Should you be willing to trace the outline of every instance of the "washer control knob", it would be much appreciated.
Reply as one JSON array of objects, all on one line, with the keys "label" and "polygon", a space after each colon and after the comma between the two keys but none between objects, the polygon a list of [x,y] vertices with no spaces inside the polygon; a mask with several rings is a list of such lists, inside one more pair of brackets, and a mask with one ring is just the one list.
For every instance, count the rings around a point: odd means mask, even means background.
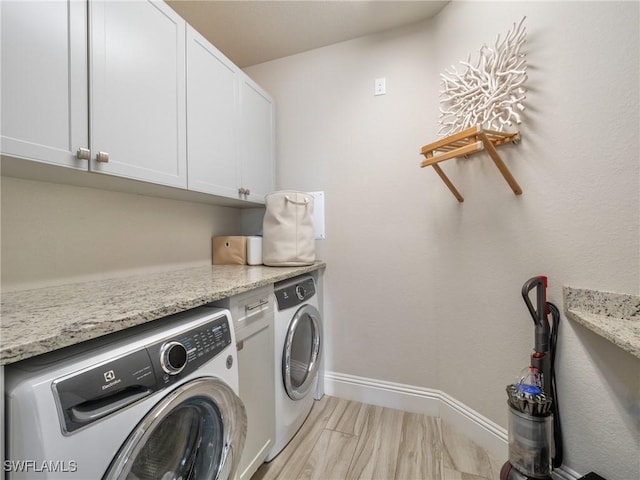
[{"label": "washer control knob", "polygon": [[187,351],[183,344],[175,340],[164,345],[161,350],[160,357],[161,366],[164,371],[165,372],[170,375],[175,375],[181,372],[185,367],[187,363]]},{"label": "washer control knob", "polygon": [[297,285],[295,289],[296,295],[297,296],[299,300],[304,300],[306,296],[307,293],[305,288],[301,285]]}]

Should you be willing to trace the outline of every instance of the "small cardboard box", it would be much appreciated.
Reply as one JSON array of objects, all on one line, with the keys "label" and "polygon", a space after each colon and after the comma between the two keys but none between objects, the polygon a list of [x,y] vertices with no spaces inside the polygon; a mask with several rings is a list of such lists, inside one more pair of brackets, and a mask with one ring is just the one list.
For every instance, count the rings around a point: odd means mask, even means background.
[{"label": "small cardboard box", "polygon": [[212,238],[212,263],[215,265],[245,265],[247,262],[247,241],[245,236],[217,236]]}]

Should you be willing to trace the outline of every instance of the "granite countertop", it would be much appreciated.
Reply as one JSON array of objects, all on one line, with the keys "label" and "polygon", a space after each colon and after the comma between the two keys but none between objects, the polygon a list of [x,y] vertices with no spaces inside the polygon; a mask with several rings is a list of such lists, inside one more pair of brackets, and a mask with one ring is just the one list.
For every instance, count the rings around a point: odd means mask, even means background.
[{"label": "granite countertop", "polygon": [[294,267],[241,266],[237,265],[213,265],[159,273],[79,283],[37,289],[2,293],[1,303],[0,344],[0,364],[7,364],[105,335],[195,307],[309,272],[325,268],[324,262],[317,262],[309,266]]},{"label": "granite countertop", "polygon": [[565,286],[563,290],[565,313],[568,318],[584,326],[640,359],[640,296],[613,293],[569,287]]}]

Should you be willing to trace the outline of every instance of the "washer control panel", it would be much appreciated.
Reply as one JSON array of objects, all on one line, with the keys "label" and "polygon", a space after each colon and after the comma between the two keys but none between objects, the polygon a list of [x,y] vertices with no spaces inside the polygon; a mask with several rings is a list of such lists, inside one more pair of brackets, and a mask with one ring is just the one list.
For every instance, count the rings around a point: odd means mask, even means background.
[{"label": "washer control panel", "polygon": [[54,380],[52,386],[57,403],[62,431],[64,435],[69,435],[78,430],[152,394],[178,381],[218,355],[231,344],[230,320],[225,314],[200,325],[172,335],[105,362],[100,363]]},{"label": "washer control panel", "polygon": [[231,343],[231,334],[227,317],[222,317],[200,327],[147,347],[148,352],[154,364],[158,384],[163,387],[187,375],[209,360],[215,357]]}]

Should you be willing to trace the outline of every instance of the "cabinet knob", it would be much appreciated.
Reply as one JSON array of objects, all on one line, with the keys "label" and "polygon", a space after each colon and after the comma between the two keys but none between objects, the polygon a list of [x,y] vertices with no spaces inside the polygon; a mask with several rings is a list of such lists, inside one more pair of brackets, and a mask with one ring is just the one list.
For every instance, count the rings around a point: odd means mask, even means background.
[{"label": "cabinet knob", "polygon": [[247,195],[247,196],[251,194],[250,190],[251,189],[247,188],[245,190],[245,195]]},{"label": "cabinet knob", "polygon": [[106,152],[99,151],[96,157],[96,161],[99,162],[104,163],[108,163],[109,161],[109,154]]},{"label": "cabinet knob", "polygon": [[246,189],[242,187],[238,189],[239,196],[240,195],[245,195],[246,193]]},{"label": "cabinet knob", "polygon": [[76,155],[78,160],[90,160],[91,156],[91,152],[89,149],[81,147],[82,148],[78,148],[77,153]]}]

